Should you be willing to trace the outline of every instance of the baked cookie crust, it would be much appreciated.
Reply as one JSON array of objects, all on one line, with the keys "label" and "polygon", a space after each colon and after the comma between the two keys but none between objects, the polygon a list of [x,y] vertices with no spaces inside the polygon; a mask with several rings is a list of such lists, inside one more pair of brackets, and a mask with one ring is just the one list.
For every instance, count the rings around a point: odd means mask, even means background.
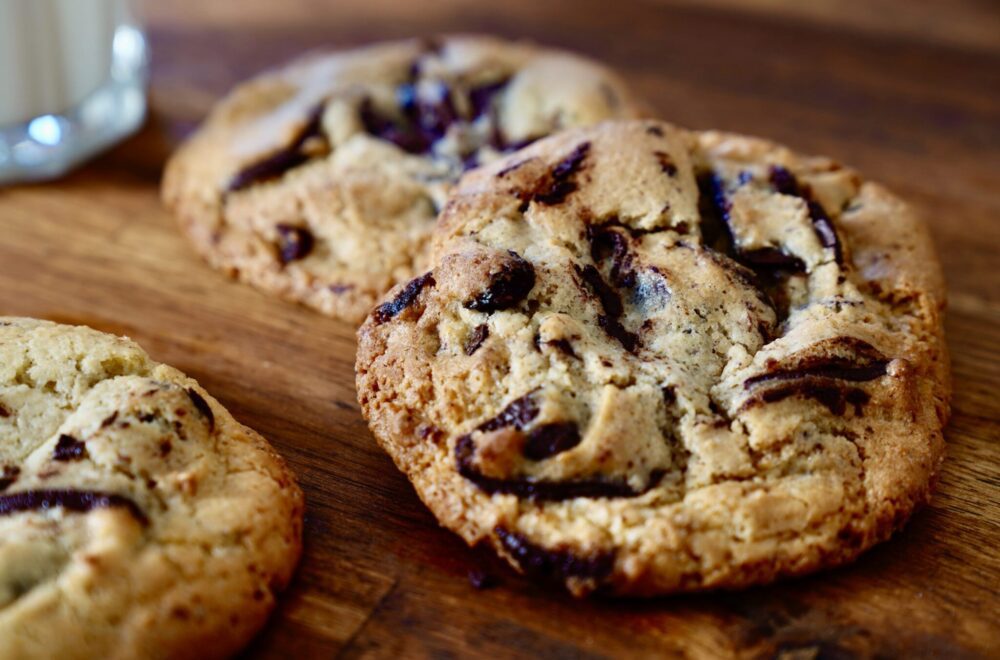
[{"label": "baked cookie crust", "polygon": [[843,564],[892,534],[929,496],[942,456],[950,390],[942,331],[943,281],[927,229],[910,207],[881,186],[828,159],[803,156],[766,140],[716,132],[688,132],[660,122],[630,120],[568,131],[465,175],[440,218],[428,273],[393,289],[360,328],[356,371],[359,402],[375,436],[441,523],[472,544],[486,542],[524,573],[563,583],[574,593],[656,594],[756,584]]},{"label": "baked cookie crust", "polygon": [[132,341],[88,329],[23,318],[0,317],[0,658],[136,658],[229,657],[249,641],[274,607],[276,596],[289,582],[301,548],[303,497],[285,463],[261,436],[239,423],[197,383],[171,367],[154,362]]}]

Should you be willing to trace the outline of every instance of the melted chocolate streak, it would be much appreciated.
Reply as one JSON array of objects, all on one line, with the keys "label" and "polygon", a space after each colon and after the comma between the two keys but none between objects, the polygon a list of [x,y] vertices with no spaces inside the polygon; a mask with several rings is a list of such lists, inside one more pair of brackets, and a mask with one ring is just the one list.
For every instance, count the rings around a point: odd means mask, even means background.
[{"label": "melted chocolate streak", "polygon": [[[489,494],[497,493],[512,494],[522,498],[538,501],[558,501],[580,497],[593,498],[632,497],[637,496],[656,486],[665,474],[661,471],[652,472],[647,488],[639,492],[634,490],[624,482],[596,479],[561,482],[526,479],[503,479],[482,475],[473,464],[475,447],[471,433],[459,437],[456,442],[455,454],[458,473]],[[544,425],[530,433],[526,443],[526,454],[530,452],[541,459],[571,448],[581,441],[576,425],[571,423],[553,423]],[[496,416],[477,427],[474,431],[487,432],[508,427],[523,430],[540,412],[531,392],[513,401]]]},{"label": "melted chocolate streak", "polygon": [[845,386],[841,381],[852,382],[866,382],[875,380],[885,375],[889,361],[880,356],[867,364],[858,364],[844,358],[830,358],[814,360],[796,368],[782,369],[752,377],[744,381],[744,388],[748,390],[765,383],[775,383],[759,394],[759,400],[769,403],[780,401],[792,396],[801,396],[818,401],[836,415],[843,415],[848,404],[852,405],[856,415],[860,415],[863,407],[870,399],[870,394],[858,388]]},{"label": "melted chocolate streak", "polygon": [[124,496],[97,491],[75,490],[30,490],[0,496],[0,515],[12,515],[20,512],[46,510],[60,507],[75,513],[85,513],[95,509],[112,508],[124,508],[139,522],[144,525],[148,524],[148,518],[134,501]]},{"label": "melted chocolate streak", "polygon": [[309,160],[309,156],[302,152],[302,147],[307,140],[320,134],[322,114],[326,104],[318,104],[310,114],[307,123],[288,146],[259,161],[248,166],[238,172],[232,177],[227,188],[227,192],[235,192],[249,187],[259,182],[276,178]]},{"label": "melted chocolate streak", "polygon": [[567,196],[578,188],[577,183],[573,180],[576,173],[582,166],[589,152],[591,146],[589,142],[582,142],[570,154],[554,167],[550,174],[550,180],[544,188],[533,193],[530,200],[541,204],[553,205],[563,202]]},{"label": "melted chocolate streak", "polygon": [[812,199],[810,191],[801,187],[792,173],[785,168],[777,165],[771,167],[770,180],[776,191],[782,194],[795,196],[804,200],[807,204],[810,217],[813,223],[814,229],[823,246],[834,250],[836,263],[842,263],[842,249],[833,224],[822,205]]},{"label": "melted chocolate streak", "polygon": [[522,535],[499,526],[494,531],[501,544],[525,573],[547,579],[563,580],[574,578],[601,580],[610,575],[614,567],[615,555],[610,552],[600,552],[581,557],[567,549],[545,549],[530,542]]},{"label": "melted chocolate streak", "polygon": [[714,173],[708,173],[698,178],[705,244],[719,251],[730,255],[742,264],[763,269],[782,269],[794,272],[804,272],[805,264],[795,256],[787,254],[780,249],[767,247],[753,250],[737,250],[730,222],[730,203],[726,196],[722,180]]},{"label": "melted chocolate streak", "polygon": [[624,312],[623,304],[618,293],[607,284],[595,266],[589,264],[583,267],[574,265],[576,272],[598,298],[604,314],[598,314],[598,323],[607,334],[620,342],[625,349],[633,353],[638,349],[640,341],[638,335],[625,329],[619,320]]},{"label": "melted chocolate streak", "polygon": [[423,289],[427,286],[434,286],[435,282],[432,273],[429,272],[412,280],[399,292],[393,300],[380,305],[373,311],[372,315],[376,324],[382,324],[390,320],[412,304]]}]

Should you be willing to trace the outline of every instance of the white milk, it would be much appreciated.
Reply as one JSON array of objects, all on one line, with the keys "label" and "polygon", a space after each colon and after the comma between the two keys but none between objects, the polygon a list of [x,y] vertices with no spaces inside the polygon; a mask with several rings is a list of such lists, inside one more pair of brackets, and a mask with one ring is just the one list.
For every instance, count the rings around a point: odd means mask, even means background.
[{"label": "white milk", "polygon": [[138,129],[145,114],[146,43],[129,10],[130,0],[0,0],[0,184],[48,178],[58,175]]},{"label": "white milk", "polygon": [[112,60],[112,47],[116,26],[129,19],[125,0],[0,0],[0,125],[7,125],[50,113],[60,113],[76,106],[109,79]]}]

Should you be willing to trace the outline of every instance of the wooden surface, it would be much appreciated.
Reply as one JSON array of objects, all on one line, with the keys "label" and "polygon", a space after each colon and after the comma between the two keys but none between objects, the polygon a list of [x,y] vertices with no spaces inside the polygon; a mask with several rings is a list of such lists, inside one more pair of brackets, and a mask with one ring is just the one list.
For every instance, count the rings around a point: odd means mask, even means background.
[{"label": "wooden surface", "polygon": [[[846,12],[871,3],[726,0],[697,3],[509,0],[505,3],[267,0],[226,3],[185,0],[147,3],[154,54],[151,120],[142,133],[62,182],[0,190],[0,313],[43,317],[131,335],[155,357],[194,375],[245,423],[261,431],[288,458],[308,496],[305,554],[296,580],[270,624],[248,652],[251,657],[545,656],[834,657],[1000,657],[1000,455],[1000,37],[997,5],[978,0],[874,3],[884,11]],[[831,155],[883,181],[923,209],[931,223],[950,286],[947,338],[953,356],[954,418],[946,434],[949,447],[936,498],[901,534],[846,568],[765,588],[643,601],[577,600],[527,583],[483,550],[471,550],[439,527],[370,436],[354,399],[352,329],[227,281],[195,258],[158,202],[157,185],[164,157],[218,96],[239,78],[308,48],[448,30],[487,31],[527,37],[591,54],[617,66],[666,118],[681,124],[764,134],[803,150]],[[479,592],[466,579],[471,570],[486,571],[499,584]]]}]

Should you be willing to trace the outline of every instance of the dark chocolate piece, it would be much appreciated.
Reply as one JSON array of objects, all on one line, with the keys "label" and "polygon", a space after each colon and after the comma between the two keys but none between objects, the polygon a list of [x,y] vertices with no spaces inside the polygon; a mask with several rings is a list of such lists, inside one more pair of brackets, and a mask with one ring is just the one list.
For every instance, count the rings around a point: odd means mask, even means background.
[{"label": "dark chocolate piece", "polygon": [[578,445],[581,439],[577,425],[573,422],[555,422],[538,426],[529,432],[523,450],[525,457],[536,461],[545,459],[562,452],[569,450]]},{"label": "dark chocolate piece", "polygon": [[801,396],[814,399],[829,409],[831,413],[841,416],[845,413],[847,404],[851,404],[854,409],[855,415],[861,415],[863,407],[870,399],[870,395],[863,390],[853,387],[845,387],[841,384],[825,382],[816,378],[808,378],[804,380],[792,382],[767,389],[759,395],[760,400],[768,403],[780,401],[791,396]]},{"label": "dark chocolate piece", "polygon": [[87,451],[84,443],[66,434],[61,434],[58,439],[56,446],[53,452],[53,460],[65,462],[79,460],[88,456]]},{"label": "dark chocolate piece", "polygon": [[85,513],[95,509],[108,508],[124,508],[139,522],[144,525],[148,524],[148,519],[136,503],[125,496],[97,491],[51,489],[53,490],[30,490],[0,496],[0,515],[11,515],[19,512],[45,510],[60,507],[76,513]]},{"label": "dark chocolate piece", "polygon": [[514,400],[493,418],[479,425],[475,430],[483,432],[487,432],[510,426],[521,429],[533,420],[540,412],[531,392]]},{"label": "dark chocolate piece", "polygon": [[381,304],[373,311],[372,315],[376,324],[382,324],[390,320],[412,304],[423,289],[427,286],[435,286],[435,281],[431,271],[410,281],[391,301]]},{"label": "dark chocolate piece", "polygon": [[563,202],[568,195],[575,191],[578,187],[573,177],[580,169],[589,152],[590,142],[584,142],[577,146],[572,152],[556,165],[550,173],[548,179],[542,187],[530,195],[530,200],[547,205],[553,205]]},{"label": "dark chocolate piece", "polygon": [[19,467],[10,465],[4,465],[0,471],[0,492],[5,490],[16,481],[21,471]]},{"label": "dark chocolate piece", "polygon": [[310,159],[309,155],[303,152],[302,148],[308,140],[321,134],[322,120],[324,105],[320,103],[310,114],[307,122],[288,146],[257,162],[246,166],[232,177],[227,188],[228,192],[239,191],[259,182],[279,177],[289,170],[295,168]]},{"label": "dark chocolate piece", "polygon": [[565,354],[576,359],[578,357],[574,350],[572,345],[568,340],[563,338],[563,339],[548,340],[545,344],[555,348]]},{"label": "dark chocolate piece", "polygon": [[205,419],[210,431],[214,431],[215,425],[214,414],[210,406],[207,402],[197,391],[192,388],[187,388],[186,391],[195,408]]},{"label": "dark chocolate piece", "polygon": [[471,119],[476,119],[491,112],[495,96],[509,84],[509,78],[504,78],[498,81],[478,86],[469,90],[469,98],[472,114]]},{"label": "dark chocolate piece", "polygon": [[427,137],[415,129],[415,127],[407,123],[398,123],[382,114],[376,109],[370,98],[365,98],[359,106],[360,118],[366,132],[371,135],[390,142],[409,153],[417,154],[426,153],[429,149],[431,144]]},{"label": "dark chocolate piece", "polygon": [[620,295],[609,286],[595,266],[589,264],[582,267],[574,266],[577,273],[597,297],[605,314],[614,317],[622,316],[624,310]]},{"label": "dark chocolate piece", "polygon": [[842,248],[832,221],[821,204],[814,200],[810,190],[801,186],[794,175],[787,169],[778,165],[773,165],[770,170],[770,180],[777,193],[798,197],[805,201],[816,233],[824,247],[834,249],[836,261],[839,265],[843,261]]},{"label": "dark chocolate piece", "polygon": [[653,152],[663,172],[672,177],[676,176],[678,170],[670,156],[670,155],[662,151]]},{"label": "dark chocolate piece", "polygon": [[510,308],[518,303],[526,297],[534,286],[536,279],[533,265],[512,251],[508,251],[510,258],[504,262],[499,271],[491,275],[490,282],[486,290],[463,304],[468,309],[489,313]]},{"label": "dark chocolate piece", "polygon": [[4,404],[0,403],[0,418],[6,418],[10,417],[12,413],[9,408],[7,408]]},{"label": "dark chocolate piece", "polygon": [[598,270],[591,264],[583,267],[574,266],[577,273],[599,300],[604,313],[598,315],[598,323],[607,334],[621,343],[624,348],[630,352],[635,352],[639,345],[639,336],[626,330],[619,320],[624,312],[624,308],[620,296],[605,281]]},{"label": "dark chocolate piece", "polygon": [[779,248],[765,247],[752,250],[746,250],[739,253],[739,260],[754,267],[769,269],[784,269],[793,272],[805,272],[805,264],[797,257],[787,254]]},{"label": "dark chocolate piece", "polygon": [[460,474],[488,494],[498,493],[509,494],[534,501],[559,501],[577,498],[601,498],[636,497],[656,486],[665,474],[661,471],[655,471],[650,474],[650,479],[645,488],[638,491],[634,490],[624,481],[599,478],[575,480],[561,482],[523,478],[502,479],[483,475],[472,465],[475,447],[470,434],[457,438],[455,449],[457,470]]},{"label": "dark chocolate piece", "polygon": [[470,356],[474,354],[478,350],[489,335],[489,326],[484,322],[476,327],[471,334],[465,346],[465,353]]},{"label": "dark chocolate piece", "polygon": [[629,245],[628,240],[622,231],[611,228],[611,223],[596,227],[588,226],[588,232],[591,243],[591,255],[596,264],[612,258],[611,279],[616,286],[627,288],[635,287],[636,281],[635,273],[632,267],[632,258],[629,252]]},{"label": "dark chocolate piece", "polygon": [[525,536],[498,526],[494,530],[502,546],[520,568],[527,574],[538,577],[560,581],[564,581],[570,578],[587,579],[599,581],[606,579],[614,569],[615,555],[609,552],[592,553],[585,556],[578,555],[568,548],[546,549],[532,543]]},{"label": "dark chocolate piece", "polygon": [[304,258],[312,252],[315,242],[312,232],[305,228],[284,224],[277,224],[276,228],[279,238],[278,247],[280,262],[284,264]]}]

